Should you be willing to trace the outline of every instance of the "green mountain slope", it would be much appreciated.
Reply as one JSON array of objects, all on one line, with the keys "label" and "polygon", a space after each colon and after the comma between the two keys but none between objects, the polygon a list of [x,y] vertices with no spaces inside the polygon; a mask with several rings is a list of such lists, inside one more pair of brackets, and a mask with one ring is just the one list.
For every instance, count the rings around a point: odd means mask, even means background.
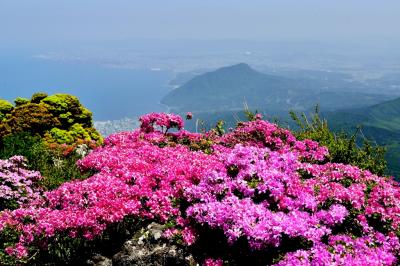
[{"label": "green mountain slope", "polygon": [[162,99],[162,103],[168,105],[173,111],[180,112],[188,111],[197,112],[223,111],[232,110],[242,110],[245,101],[252,108],[267,110],[272,113],[286,111],[290,109],[299,110],[306,110],[313,107],[318,104],[328,111],[341,109],[367,106],[388,100],[390,96],[376,95],[352,91],[350,86],[347,91],[332,91],[327,89],[322,83],[315,79],[299,78],[291,78],[266,74],[256,71],[246,64],[243,63],[235,65],[221,68],[195,77],[183,85],[173,90],[166,96]]},{"label": "green mountain slope", "polygon": [[328,121],[331,128],[337,130],[353,131],[358,126],[362,126],[362,131],[365,136],[375,141],[381,145],[385,145],[388,149],[386,157],[391,174],[395,174],[398,178],[400,175],[400,97],[386,102],[363,108],[354,109],[325,113],[324,116]]},{"label": "green mountain slope", "polygon": [[337,127],[341,127],[345,129],[349,126],[361,125],[367,130],[371,131],[371,133],[377,135],[373,131],[374,129],[389,135],[394,134],[393,136],[397,136],[397,134],[400,134],[400,98],[388,101],[368,107],[353,109],[343,110],[334,112],[326,113],[325,115],[329,120],[330,123],[337,128]]}]

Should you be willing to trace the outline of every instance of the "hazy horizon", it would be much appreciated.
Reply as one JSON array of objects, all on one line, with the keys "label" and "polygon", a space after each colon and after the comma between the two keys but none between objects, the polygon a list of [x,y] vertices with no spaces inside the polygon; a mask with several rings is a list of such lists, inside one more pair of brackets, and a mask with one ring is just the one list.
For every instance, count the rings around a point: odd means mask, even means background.
[{"label": "hazy horizon", "polygon": [[[0,89],[4,97],[9,99],[39,91],[76,93],[95,110],[101,110],[101,102],[110,99],[118,103],[126,95],[139,94],[143,97],[135,103],[140,106],[146,97],[155,102],[146,106],[157,106],[159,99],[169,92],[166,86],[176,73],[210,70],[243,62],[263,71],[298,70],[312,70],[343,73],[361,81],[380,78],[393,73],[400,73],[400,28],[395,25],[400,25],[400,1],[386,0],[380,2],[355,0],[351,1],[289,0],[274,1],[270,0],[241,1],[237,0],[175,0],[163,1],[159,0],[139,1],[118,0],[114,1],[98,0],[81,1],[77,0],[0,0]],[[90,100],[96,90],[105,96],[94,105]],[[147,85],[157,92],[154,100],[146,90]],[[161,70],[171,74],[161,76],[153,70]],[[124,99],[126,111],[129,115],[129,101]],[[106,113],[97,111],[99,117],[106,117]],[[113,93],[118,85],[118,95]]]},{"label": "hazy horizon", "polygon": [[279,1],[261,0],[246,1],[228,0],[215,1],[211,0],[195,1],[174,0],[166,1],[116,1],[94,0],[85,1],[71,0],[67,1],[35,0],[22,1],[10,0],[1,0],[0,5],[0,49],[5,47],[23,48],[38,46],[44,46],[55,49],[73,45],[77,47],[95,43],[102,44],[132,42],[136,40],[213,40],[234,39],[259,41],[290,42],[294,41],[332,43],[380,44],[400,43],[400,28],[394,25],[400,25],[398,13],[400,2],[392,0],[376,1],[329,1],[307,0],[300,1],[290,0]]}]

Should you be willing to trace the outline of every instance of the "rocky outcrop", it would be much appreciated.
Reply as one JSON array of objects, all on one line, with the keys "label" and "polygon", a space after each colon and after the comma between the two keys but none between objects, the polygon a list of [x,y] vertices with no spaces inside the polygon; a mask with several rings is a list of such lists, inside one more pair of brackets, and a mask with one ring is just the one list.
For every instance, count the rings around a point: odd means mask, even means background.
[{"label": "rocky outcrop", "polygon": [[88,261],[88,265],[97,266],[148,266],[152,265],[156,266],[175,265],[197,265],[193,258],[183,247],[168,241],[162,238],[163,225],[152,223],[146,227],[140,230],[129,240],[124,243],[121,250],[110,259],[100,255],[95,255]]}]

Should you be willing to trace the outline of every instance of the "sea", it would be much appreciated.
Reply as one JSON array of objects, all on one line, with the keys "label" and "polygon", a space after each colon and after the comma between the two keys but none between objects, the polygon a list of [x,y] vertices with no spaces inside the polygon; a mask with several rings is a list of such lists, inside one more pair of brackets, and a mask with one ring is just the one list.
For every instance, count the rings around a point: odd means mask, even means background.
[{"label": "sea", "polygon": [[173,71],[165,71],[158,69],[132,69],[106,66],[98,64],[69,61],[58,61],[40,58],[28,54],[0,53],[0,98],[12,101],[18,97],[30,98],[34,92],[45,92],[49,94],[60,93],[67,93],[79,97],[81,103],[93,112],[94,120],[100,121],[120,119],[125,117],[133,118],[149,112],[157,112],[166,111],[167,107],[160,104],[160,100],[172,89],[167,84],[174,76]]}]

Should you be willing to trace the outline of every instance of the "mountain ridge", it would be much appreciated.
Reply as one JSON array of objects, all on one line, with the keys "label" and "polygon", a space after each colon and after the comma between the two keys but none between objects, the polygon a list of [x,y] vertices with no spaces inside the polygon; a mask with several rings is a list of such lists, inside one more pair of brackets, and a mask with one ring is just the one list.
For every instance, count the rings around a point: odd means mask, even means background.
[{"label": "mountain ridge", "polygon": [[331,91],[325,88],[318,82],[312,79],[298,78],[294,79],[276,75],[266,74],[253,69],[247,64],[241,63],[230,66],[224,67],[196,76],[184,84],[172,90],[162,99],[162,103],[167,105],[175,112],[182,112],[191,111],[195,112],[237,110],[243,109],[244,101],[253,108],[262,109],[267,109],[271,112],[279,112],[291,109],[302,111],[308,110],[317,104],[319,104],[328,111],[354,107],[361,107],[371,105],[391,99],[389,96],[350,91],[340,92]]}]

